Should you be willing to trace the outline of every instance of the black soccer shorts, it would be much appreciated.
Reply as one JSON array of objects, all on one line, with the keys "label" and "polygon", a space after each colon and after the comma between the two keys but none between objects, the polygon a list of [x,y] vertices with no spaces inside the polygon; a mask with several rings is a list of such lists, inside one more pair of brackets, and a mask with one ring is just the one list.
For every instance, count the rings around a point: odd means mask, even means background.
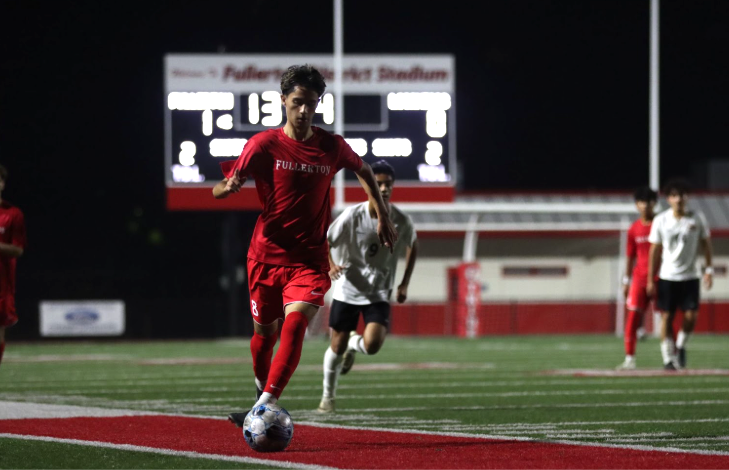
[{"label": "black soccer shorts", "polygon": [[698,311],[699,307],[699,291],[700,283],[699,279],[695,279],[683,281],[672,281],[659,279],[657,290],[657,299],[656,304],[658,309],[663,312],[675,313],[677,309],[684,311]]},{"label": "black soccer shorts", "polygon": [[356,330],[360,313],[362,314],[365,324],[374,322],[383,325],[389,329],[390,312],[391,308],[389,302],[382,301],[363,305],[356,305],[343,302],[337,300],[333,300],[330,310],[329,319],[329,326],[335,330],[340,331],[352,331]]}]

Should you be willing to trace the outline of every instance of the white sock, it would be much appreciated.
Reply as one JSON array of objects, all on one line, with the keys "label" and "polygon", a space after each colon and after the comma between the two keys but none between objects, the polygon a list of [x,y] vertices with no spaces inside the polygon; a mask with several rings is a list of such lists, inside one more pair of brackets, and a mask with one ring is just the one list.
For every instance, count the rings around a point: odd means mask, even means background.
[{"label": "white sock", "polygon": [[674,343],[672,339],[666,339],[661,342],[661,352],[664,364],[671,362],[674,354]]},{"label": "white sock", "polygon": [[632,361],[634,360],[634,356],[630,355],[626,355],[625,360],[627,362]]},{"label": "white sock", "polygon": [[364,354],[368,354],[364,346],[364,341],[362,335],[353,335],[349,340],[348,344],[348,348],[357,352]]},{"label": "white sock", "polygon": [[269,404],[274,404],[277,402],[277,398],[272,394],[267,392],[264,392],[256,403],[255,403],[253,407],[256,407],[260,405]]},{"label": "white sock", "polygon": [[324,376],[323,385],[323,398],[334,398],[336,393],[336,389],[342,365],[343,355],[337,355],[330,347],[326,351],[324,356],[323,369]]},{"label": "white sock", "polygon": [[265,388],[265,384],[261,383],[261,381],[257,378],[255,378],[255,383],[258,390],[262,390]]},{"label": "white sock", "polygon": [[684,348],[686,343],[689,339],[690,333],[686,333],[682,330],[680,330],[677,335],[676,346],[676,347],[680,349]]}]

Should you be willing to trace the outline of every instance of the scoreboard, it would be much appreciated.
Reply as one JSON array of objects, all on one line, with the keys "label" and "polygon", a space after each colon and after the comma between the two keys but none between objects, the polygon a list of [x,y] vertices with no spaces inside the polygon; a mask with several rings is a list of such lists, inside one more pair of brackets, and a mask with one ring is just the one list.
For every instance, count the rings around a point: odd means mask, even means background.
[{"label": "scoreboard", "polygon": [[[280,77],[290,65],[309,63],[325,76],[327,88],[316,110],[313,124],[334,133],[335,113],[343,114],[345,141],[368,163],[383,159],[395,168],[399,188],[393,195],[405,194],[407,200],[451,200],[456,178],[455,100],[455,58],[450,55],[344,55],[342,71],[343,103],[332,94],[334,81],[333,57],[329,55],[295,55],[168,54],[164,58],[165,165],[168,210],[251,209],[259,207],[256,195],[214,201],[209,189],[222,179],[219,162],[238,157],[250,137],[264,130],[285,125],[285,112],[280,99]],[[361,196],[349,190],[360,186],[353,173],[345,170],[346,200],[361,201]],[[253,183],[246,183],[243,191],[254,192]]]}]

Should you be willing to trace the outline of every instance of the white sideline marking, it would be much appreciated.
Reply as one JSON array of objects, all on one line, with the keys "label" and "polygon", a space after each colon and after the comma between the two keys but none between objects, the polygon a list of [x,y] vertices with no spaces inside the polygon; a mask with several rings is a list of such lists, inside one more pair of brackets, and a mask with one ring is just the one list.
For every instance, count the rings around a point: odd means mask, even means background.
[{"label": "white sideline marking", "polygon": [[729,370],[725,369],[684,369],[676,371],[667,371],[660,369],[643,369],[627,370],[593,369],[560,369],[556,370],[551,370],[542,372],[543,375],[573,376],[604,377],[631,377],[680,376],[714,375],[723,376],[729,375]]},{"label": "white sideline marking", "polygon": [[[633,395],[688,394],[717,393],[729,393],[729,386],[725,387],[698,389],[645,389],[639,390],[625,389],[582,390],[560,391],[524,391],[514,392],[450,393],[414,394],[382,394],[350,395],[346,394],[338,395],[337,398],[342,400],[357,399],[362,399],[380,400],[438,398],[450,399],[457,398],[504,397],[562,396],[620,395],[629,394]],[[225,397],[221,398],[198,398],[174,400],[169,400],[170,403],[223,402],[236,401],[235,397]],[[319,399],[320,395],[313,396],[287,396],[285,401],[306,401]]]},{"label": "white sideline marking", "polygon": [[[522,385],[545,386],[587,384],[573,379],[566,379],[530,381],[523,380],[503,381],[491,381],[485,380],[462,382],[451,382],[438,385],[419,383],[403,383],[355,384],[341,384],[336,388],[341,391],[346,390],[407,388],[423,389],[423,387],[452,389],[459,388],[516,387]],[[128,395],[150,393],[148,389],[139,389],[144,386],[155,387],[169,384],[171,378],[161,378],[155,381],[148,380],[134,381],[131,385],[126,381],[113,388],[94,388],[93,394],[109,394]],[[186,387],[186,391],[223,392],[240,392],[241,378],[230,378],[225,380],[218,379],[214,381],[216,385],[227,383],[235,384],[232,386],[210,386],[211,380],[196,379],[188,380],[174,380],[174,385],[205,385],[197,388]],[[287,386],[287,391],[312,391],[321,392],[321,379],[311,385],[291,385]],[[693,380],[691,384],[726,383],[726,379],[722,377],[704,377]],[[23,391],[27,390],[27,384],[13,385],[14,384],[2,385],[7,392],[17,389]],[[61,395],[86,394],[88,389],[64,390],[57,394]],[[592,380],[588,385],[616,385],[615,380]],[[654,383],[665,384],[665,378],[649,378],[641,380],[641,384]],[[50,384],[45,387],[34,387],[34,391],[59,389],[57,384]],[[109,386],[108,381],[90,381],[84,385],[90,385],[100,382]]]},{"label": "white sideline marking", "polygon": [[[658,405],[665,406],[717,405],[722,405],[729,404],[729,400],[695,400],[693,401],[643,402],[592,403],[576,404],[550,404],[510,405],[499,405],[483,406],[479,405],[471,406],[446,406],[439,408],[442,410],[462,410],[467,411],[472,410],[476,411],[481,410],[486,410],[544,408],[573,408],[602,407],[634,407],[649,406],[654,407]],[[432,407],[422,407],[394,407],[372,408],[362,408],[352,409],[351,412],[361,413],[366,412],[385,412],[394,410],[407,411],[417,411],[432,410]],[[338,413],[345,413],[350,412],[347,410],[338,411]]]},{"label": "white sideline marking", "polygon": [[77,406],[6,401],[0,401],[0,419],[18,419],[51,418],[88,417],[112,417],[156,414],[143,411],[111,409],[107,408]]},{"label": "white sideline marking", "polygon": [[319,470],[335,470],[337,467],[331,467],[297,463],[288,461],[269,460],[244,457],[229,456],[220,454],[208,454],[189,451],[180,451],[150,447],[125,444],[115,444],[97,441],[89,441],[38,436],[0,433],[0,438],[5,438],[71,444],[128,451],[152,453],[171,456],[235,462],[242,463],[246,463],[269,466],[279,466],[289,468]]}]

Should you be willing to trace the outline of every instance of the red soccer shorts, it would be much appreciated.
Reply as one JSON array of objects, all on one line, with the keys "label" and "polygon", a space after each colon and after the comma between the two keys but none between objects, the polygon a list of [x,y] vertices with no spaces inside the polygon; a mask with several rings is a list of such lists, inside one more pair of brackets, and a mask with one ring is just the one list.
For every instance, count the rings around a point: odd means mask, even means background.
[{"label": "red soccer shorts", "polygon": [[5,296],[0,295],[0,327],[6,328],[14,325],[17,323],[18,319],[16,312],[14,299],[13,297]]},{"label": "red soccer shorts", "polygon": [[284,310],[285,306],[292,303],[301,302],[310,304],[320,307],[324,306],[324,296],[331,286],[328,270],[324,267],[319,268],[315,266],[283,266],[265,263],[248,258],[248,280],[252,315],[255,322],[263,325],[267,325],[285,317]]},{"label": "red soccer shorts", "polygon": [[631,284],[626,304],[627,310],[633,311],[644,312],[653,298],[647,295],[646,290],[647,285],[646,282],[637,282],[633,281]]}]

